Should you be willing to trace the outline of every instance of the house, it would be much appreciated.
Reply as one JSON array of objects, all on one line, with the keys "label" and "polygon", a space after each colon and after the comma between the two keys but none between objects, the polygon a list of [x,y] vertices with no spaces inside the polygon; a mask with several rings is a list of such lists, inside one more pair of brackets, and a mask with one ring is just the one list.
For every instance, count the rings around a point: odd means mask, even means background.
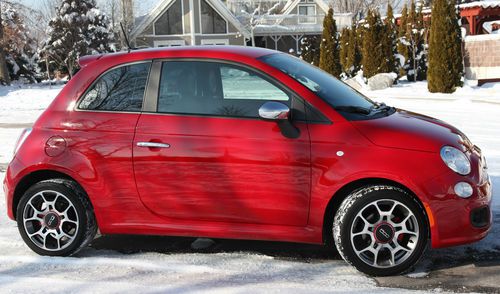
[{"label": "house", "polygon": [[[280,50],[286,52],[293,51],[300,52],[300,41],[304,36],[313,35],[321,35],[323,19],[328,11],[328,6],[324,0],[246,0],[162,0],[150,13],[137,20],[135,26],[130,35],[131,42],[137,47],[152,47],[194,45],[251,45]],[[348,14],[334,16],[340,29],[351,24],[352,15]]]},{"label": "house", "polygon": [[[460,12],[461,24],[466,35],[470,36],[473,35],[490,34],[498,30],[498,23],[500,23],[500,1],[490,1],[475,1],[457,5],[457,8]],[[425,22],[430,22],[431,18],[431,9],[428,7],[422,10]],[[401,14],[395,15],[397,24],[400,25],[401,18]]]},{"label": "house", "polygon": [[463,4],[459,5],[460,13],[462,19],[462,23],[467,31],[467,35],[489,34],[494,32],[488,30],[488,25],[493,22],[500,20],[500,1],[476,1],[471,3]]},{"label": "house", "polygon": [[[479,85],[490,82],[496,82],[500,81],[500,32],[498,29],[500,25],[500,1],[490,1],[475,1],[463,4],[457,5],[460,15],[460,21],[464,37],[463,42],[463,56],[465,76],[468,80],[477,80]],[[423,9],[424,20],[429,21],[432,19],[431,8]],[[400,15],[396,17],[398,25],[400,24]]]}]

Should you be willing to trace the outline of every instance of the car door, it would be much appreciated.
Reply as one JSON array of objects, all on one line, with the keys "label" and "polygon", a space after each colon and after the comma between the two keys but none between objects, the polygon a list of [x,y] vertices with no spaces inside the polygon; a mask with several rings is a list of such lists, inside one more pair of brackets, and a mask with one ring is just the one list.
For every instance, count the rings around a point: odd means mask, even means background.
[{"label": "car door", "polygon": [[258,108],[267,101],[278,101],[292,108],[292,97],[282,86],[263,74],[247,67],[230,63],[205,60],[171,60],[154,63],[152,75],[159,75],[155,113],[142,113],[138,121],[134,143],[134,168],[138,190],[144,205],[157,214],[171,218],[206,221],[235,222],[299,226],[306,226],[308,217],[310,188],[310,143],[306,122],[294,122],[295,127],[300,131],[299,137],[293,139],[285,137],[276,122],[259,119]]}]

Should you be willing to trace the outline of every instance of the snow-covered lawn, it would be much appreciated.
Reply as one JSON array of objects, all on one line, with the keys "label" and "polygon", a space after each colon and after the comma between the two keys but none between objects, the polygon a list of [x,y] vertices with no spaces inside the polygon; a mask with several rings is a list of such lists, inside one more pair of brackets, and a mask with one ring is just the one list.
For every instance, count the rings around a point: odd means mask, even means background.
[{"label": "snow-covered lawn", "polygon": [[489,83],[485,84],[480,87],[477,86],[477,82],[471,81],[466,81],[463,87],[459,88],[453,94],[435,93],[429,93],[427,87],[427,81],[415,82],[408,82],[405,78],[397,82],[399,83],[391,88],[376,91],[364,90],[361,92],[370,97],[391,97],[402,98],[425,99],[456,100],[458,99],[463,100],[469,100],[500,103],[500,83]]},{"label": "snow-covered lawn", "polygon": [[51,88],[47,86],[35,86],[22,88],[19,86],[4,87],[0,85],[0,128],[3,124],[10,123],[14,123],[18,124],[23,123],[33,123],[41,113],[52,101],[55,96],[59,93],[63,86],[59,85]]},{"label": "snow-covered lawn", "polygon": [[[125,254],[95,246],[83,250],[78,257],[66,258],[39,257],[25,246],[18,233],[16,224],[7,219],[3,192],[0,193],[0,292],[24,293],[29,292],[52,293],[65,291],[78,292],[206,292],[210,293],[231,292],[272,292],[295,293],[328,292],[387,292],[402,293],[400,289],[377,288],[375,281],[357,272],[339,259],[318,258],[314,259],[284,258],[265,254],[253,249],[237,252],[204,253],[188,249],[181,253],[170,252],[158,253],[145,249],[142,253]],[[445,95],[446,99],[429,95],[418,86],[401,85],[395,88],[367,93],[372,97],[388,104],[437,117],[461,128],[473,142],[482,148],[488,160],[496,196],[500,193],[500,100],[496,84],[491,94],[486,94],[488,90],[470,90],[475,99],[468,98],[463,95]],[[14,142],[24,124],[32,123],[58,92],[60,87],[51,89],[35,87],[26,89],[0,87],[0,167],[10,159]],[[500,228],[496,226],[488,238],[472,247],[484,251],[500,251]],[[484,98],[496,98],[499,103],[473,102]],[[499,199],[495,199],[495,215],[500,215]],[[4,172],[0,172],[0,179],[4,178]],[[387,98],[391,96],[404,98]],[[420,93],[411,96],[415,91]]]}]

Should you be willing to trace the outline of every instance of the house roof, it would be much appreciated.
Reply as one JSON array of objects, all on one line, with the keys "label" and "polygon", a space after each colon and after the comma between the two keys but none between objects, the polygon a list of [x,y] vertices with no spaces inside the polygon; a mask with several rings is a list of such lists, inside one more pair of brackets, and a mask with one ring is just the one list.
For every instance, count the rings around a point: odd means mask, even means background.
[{"label": "house roof", "polygon": [[[323,28],[322,22],[330,7],[324,0],[315,0],[312,2],[301,2],[301,0],[289,0],[285,5],[280,14],[266,15],[263,22],[257,25],[255,29],[255,34],[260,35],[296,34],[317,34],[322,32]],[[298,22],[299,14],[292,14],[292,11],[300,4],[316,4],[323,13],[319,13],[317,12],[315,16],[311,16],[317,21],[314,23],[302,23]],[[352,17],[352,13],[344,13],[342,14],[334,14],[337,24],[340,28],[351,25]]]},{"label": "house roof", "polygon": [[458,5],[460,9],[474,8],[478,7],[483,8],[500,8],[500,1],[474,1],[476,2],[465,3],[467,4],[462,4]]},{"label": "house roof", "polygon": [[[282,15],[286,15],[290,14],[293,9],[299,4],[300,4],[300,0],[289,0],[283,9]],[[328,12],[329,8],[329,6],[322,0],[314,0],[314,4],[315,3],[322,9],[325,14]],[[306,4],[310,4],[312,3],[308,3]]]},{"label": "house roof", "polygon": [[[170,6],[175,0],[163,0],[154,8],[146,15],[138,18],[135,26],[131,33],[131,39],[135,38],[142,32],[152,23],[158,19]],[[237,28],[238,31],[246,37],[250,37],[250,32],[241,24],[222,1],[218,0],[204,0],[212,5],[215,10],[224,18]]]}]

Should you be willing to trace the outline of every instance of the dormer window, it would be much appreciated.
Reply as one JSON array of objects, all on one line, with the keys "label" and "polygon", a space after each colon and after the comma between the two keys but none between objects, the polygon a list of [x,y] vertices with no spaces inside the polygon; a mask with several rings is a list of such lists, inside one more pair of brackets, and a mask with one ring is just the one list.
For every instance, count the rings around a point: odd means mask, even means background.
[{"label": "dormer window", "polygon": [[175,0],[173,4],[158,18],[154,24],[154,35],[183,35],[182,16],[182,11],[181,0]]},{"label": "dormer window", "polygon": [[315,24],[316,22],[316,5],[312,4],[300,4],[299,6],[298,4],[299,23],[304,24]]},{"label": "dormer window", "polygon": [[202,33],[207,34],[227,34],[227,24],[225,20],[216,12],[214,8],[207,3],[206,0],[200,0],[201,12],[201,25]]}]

